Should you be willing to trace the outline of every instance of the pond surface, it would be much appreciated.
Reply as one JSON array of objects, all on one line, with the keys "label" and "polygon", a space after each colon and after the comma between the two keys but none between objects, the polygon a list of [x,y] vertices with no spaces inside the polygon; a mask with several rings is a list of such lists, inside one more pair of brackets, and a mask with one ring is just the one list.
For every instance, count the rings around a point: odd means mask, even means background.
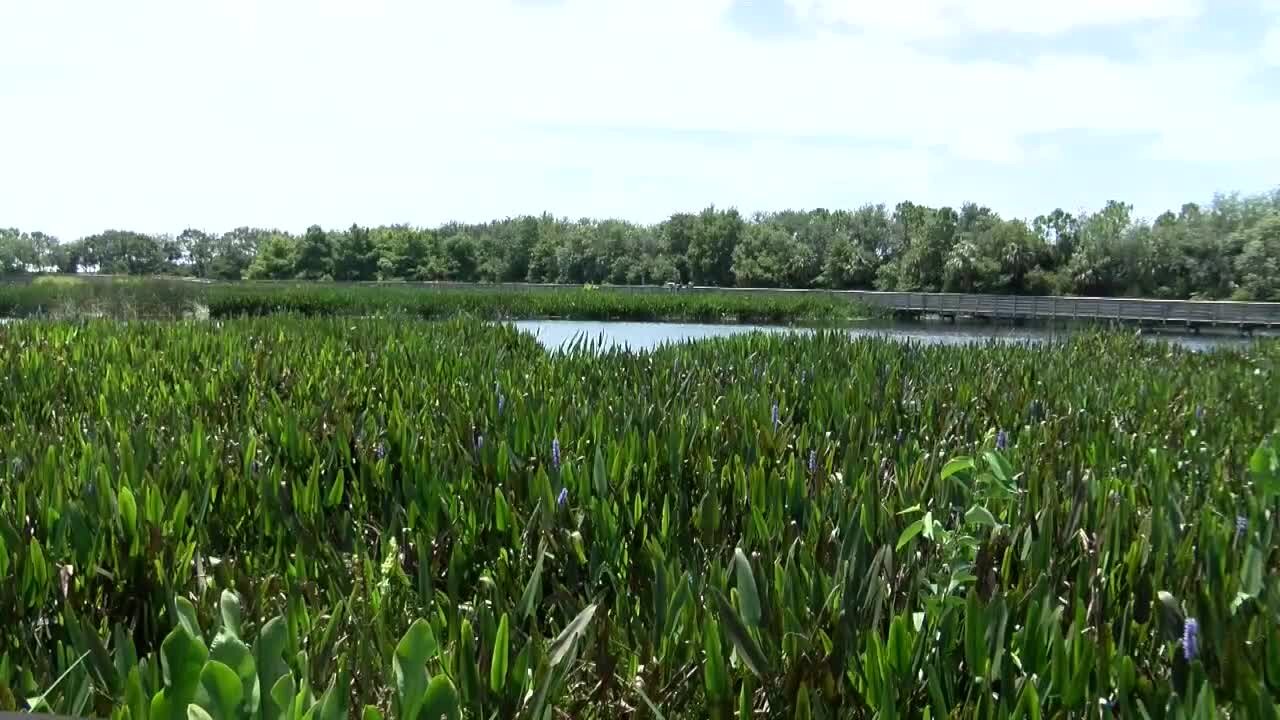
[{"label": "pond surface", "polygon": [[[561,349],[580,341],[597,343],[606,348],[623,347],[635,350],[648,350],[666,344],[729,336],[756,331],[772,333],[811,333],[812,328],[762,325],[641,322],[614,322],[541,320],[537,321],[514,321],[512,325],[533,335],[548,349]],[[1015,343],[1038,343],[1065,340],[1080,330],[974,324],[949,324],[942,322],[921,322],[908,324],[867,324],[843,328],[853,337],[878,336],[925,344],[958,345],[995,341]],[[1218,348],[1245,348],[1255,340],[1224,329],[1220,333],[1199,335],[1162,333],[1151,333],[1143,336],[1154,340],[1163,339],[1192,350],[1203,351]]]}]

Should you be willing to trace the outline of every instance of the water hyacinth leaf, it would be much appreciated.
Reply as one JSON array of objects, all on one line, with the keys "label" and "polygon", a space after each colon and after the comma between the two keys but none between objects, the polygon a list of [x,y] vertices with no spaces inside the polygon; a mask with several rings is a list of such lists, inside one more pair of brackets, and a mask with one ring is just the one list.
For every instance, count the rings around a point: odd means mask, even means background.
[{"label": "water hyacinth leaf", "polygon": [[133,537],[137,531],[137,507],[134,495],[130,488],[126,485],[122,485],[119,490],[117,501],[122,525],[128,536]]},{"label": "water hyacinth leaf", "polygon": [[200,679],[201,671],[208,657],[208,651],[204,644],[193,637],[185,627],[180,626],[171,631],[162,643],[161,654],[163,674],[167,699],[176,704],[188,702],[193,698]]},{"label": "water hyacinth leaf", "polygon": [[703,640],[704,662],[703,672],[705,685],[708,696],[715,701],[723,702],[728,698],[729,688],[729,679],[720,639],[720,628],[709,612],[704,622],[702,636]]},{"label": "water hyacinth leaf", "polygon": [[435,657],[438,651],[438,645],[433,631],[427,620],[417,619],[397,644],[393,661],[393,669],[401,711],[408,717],[414,717],[423,700],[429,681],[426,665],[429,660]]},{"label": "water hyacinth leaf", "polygon": [[906,527],[900,535],[895,546],[895,550],[900,550],[919,534],[923,531],[925,524],[923,518],[913,522]]},{"label": "water hyacinth leaf", "polygon": [[976,467],[973,458],[968,456],[961,456],[952,459],[945,464],[941,472],[941,479],[945,481],[958,473],[972,470]]},{"label": "water hyacinth leaf", "polygon": [[204,646],[201,629],[200,629],[195,608],[186,598],[179,596],[173,600],[179,626],[186,630],[192,639]]},{"label": "water hyacinth leaf", "polygon": [[1244,593],[1257,598],[1263,589],[1264,573],[1264,563],[1262,554],[1256,545],[1251,544],[1246,552],[1241,571],[1241,587]]},{"label": "water hyacinth leaf", "polygon": [[1172,594],[1166,591],[1159,591],[1157,595],[1160,611],[1162,633],[1167,641],[1177,640],[1181,638],[1184,630],[1185,616],[1181,604]]},{"label": "water hyacinth leaf", "polygon": [[754,574],[748,558],[740,548],[736,548],[734,554],[734,565],[740,605],[744,622],[750,627],[757,627],[761,624],[762,613],[758,590]]},{"label": "water hyacinth leaf", "polygon": [[975,505],[966,512],[966,522],[970,524],[998,528],[999,524],[991,513],[984,507],[979,505]]},{"label": "water hyacinth leaf", "polygon": [[532,616],[540,601],[541,589],[541,579],[546,548],[545,542],[539,544],[534,568],[524,588],[518,610],[518,617],[528,617]]},{"label": "water hyacinth leaf", "polygon": [[666,720],[666,718],[653,701],[645,692],[641,685],[636,685],[635,689],[642,701],[656,720]]},{"label": "water hyacinth leaf", "polygon": [[509,651],[509,617],[504,613],[501,618],[494,639],[490,667],[490,690],[495,693],[501,693],[507,676]]},{"label": "water hyacinth leaf", "polygon": [[243,642],[226,628],[220,630],[210,647],[210,660],[221,663],[233,671],[242,684],[242,699],[247,712],[251,714],[257,712],[260,704],[260,683],[253,654]]},{"label": "water hyacinth leaf", "polygon": [[238,638],[241,634],[241,606],[239,596],[228,590],[223,590],[220,597],[220,610],[223,626],[234,636]]},{"label": "water hyacinth leaf", "polygon": [[548,647],[548,651],[551,667],[555,667],[562,661],[579,638],[585,631],[597,610],[597,605],[591,604],[578,613],[570,622],[552,641]]},{"label": "water hyacinth leaf", "polygon": [[260,700],[262,710],[263,720],[277,720],[286,707],[277,704],[273,690],[280,679],[288,675],[289,669],[284,659],[284,654],[287,641],[287,630],[283,619],[278,616],[268,621],[261,629],[254,643],[254,653],[260,692],[267,692]]},{"label": "water hyacinth leaf", "polygon": [[209,660],[204,666],[200,674],[200,684],[195,697],[195,703],[206,710],[215,720],[231,720],[237,717],[238,709],[243,699],[243,686],[241,680],[231,668],[215,660]]},{"label": "water hyacinth leaf", "polygon": [[451,680],[446,676],[442,674],[434,677],[428,685],[421,711],[417,716],[421,720],[458,720],[462,717],[458,694]]},{"label": "water hyacinth leaf", "polygon": [[712,588],[710,590],[714,597],[719,611],[720,620],[738,656],[750,671],[760,679],[770,672],[768,663],[755,640],[751,636],[747,628],[729,602],[719,590]]},{"label": "water hyacinth leaf", "polygon": [[594,455],[592,475],[594,490],[598,497],[602,498],[607,497],[608,489],[608,481],[604,457],[598,444]]},{"label": "water hyacinth leaf", "polygon": [[340,668],[338,674],[330,683],[313,710],[316,720],[346,720],[348,716],[348,699],[350,692],[350,678],[345,668]]}]

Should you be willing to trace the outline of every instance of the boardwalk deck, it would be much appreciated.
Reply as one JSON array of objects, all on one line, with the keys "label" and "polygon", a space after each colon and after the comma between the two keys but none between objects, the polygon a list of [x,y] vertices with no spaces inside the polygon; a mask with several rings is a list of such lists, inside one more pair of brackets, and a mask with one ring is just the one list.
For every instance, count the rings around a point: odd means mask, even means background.
[{"label": "boardwalk deck", "polygon": [[900,313],[936,315],[946,317],[966,316],[977,318],[1023,320],[1079,320],[1112,321],[1140,324],[1166,324],[1191,326],[1230,326],[1244,329],[1280,327],[1280,304],[1224,301],[1186,301],[1115,298],[979,295],[939,293],[919,293],[842,291],[841,294],[868,304],[883,307]]}]

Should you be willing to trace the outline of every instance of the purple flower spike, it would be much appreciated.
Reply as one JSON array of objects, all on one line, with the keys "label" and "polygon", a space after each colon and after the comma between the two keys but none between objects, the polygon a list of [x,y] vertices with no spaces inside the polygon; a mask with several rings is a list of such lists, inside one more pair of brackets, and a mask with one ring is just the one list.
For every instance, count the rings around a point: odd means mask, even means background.
[{"label": "purple flower spike", "polygon": [[808,470],[811,475],[816,474],[818,466],[818,458],[816,449],[811,449],[808,462]]},{"label": "purple flower spike", "polygon": [[568,492],[567,488],[562,488],[557,498],[557,502],[558,506],[562,508],[565,507],[568,501]]},{"label": "purple flower spike", "polygon": [[474,441],[474,449],[478,452],[482,450],[484,446],[484,434],[477,434]]},{"label": "purple flower spike", "polygon": [[1007,431],[1001,430],[997,432],[995,443],[998,450],[1003,452],[1007,449],[1009,437]]},{"label": "purple flower spike", "polygon": [[1236,535],[1238,539],[1244,537],[1248,530],[1248,518],[1242,514],[1236,517]]},{"label": "purple flower spike", "polygon": [[1184,624],[1184,628],[1182,644],[1184,656],[1188,662],[1195,660],[1198,655],[1199,650],[1198,643],[1198,621],[1194,618],[1187,618]]},{"label": "purple flower spike", "polygon": [[780,421],[779,406],[775,401],[772,406],[772,411],[771,413],[773,426],[775,430],[780,426]]},{"label": "purple flower spike", "polygon": [[554,470],[559,471],[561,464],[561,448],[559,438],[555,438],[552,443],[551,454],[551,461]]}]

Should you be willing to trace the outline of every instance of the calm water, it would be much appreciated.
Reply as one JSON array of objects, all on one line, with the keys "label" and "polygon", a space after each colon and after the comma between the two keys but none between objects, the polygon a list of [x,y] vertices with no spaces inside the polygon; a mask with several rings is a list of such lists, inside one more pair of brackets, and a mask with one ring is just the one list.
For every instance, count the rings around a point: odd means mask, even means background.
[{"label": "calm water", "polygon": [[[533,335],[548,349],[559,349],[581,340],[601,343],[605,347],[623,347],[635,350],[652,349],[664,344],[686,342],[758,331],[772,333],[810,333],[812,329],[761,325],[634,322],[547,321],[514,321],[514,326]],[[926,344],[958,345],[996,341],[1016,343],[1037,343],[1065,339],[1074,334],[1072,330],[1031,327],[1019,327],[922,322],[911,324],[860,325],[846,329],[852,337],[879,336]],[[1164,339],[1192,350],[1202,351],[1220,347],[1243,348],[1252,343],[1252,339],[1234,334],[1223,333],[1202,335],[1154,334],[1143,336],[1153,339]]]}]

